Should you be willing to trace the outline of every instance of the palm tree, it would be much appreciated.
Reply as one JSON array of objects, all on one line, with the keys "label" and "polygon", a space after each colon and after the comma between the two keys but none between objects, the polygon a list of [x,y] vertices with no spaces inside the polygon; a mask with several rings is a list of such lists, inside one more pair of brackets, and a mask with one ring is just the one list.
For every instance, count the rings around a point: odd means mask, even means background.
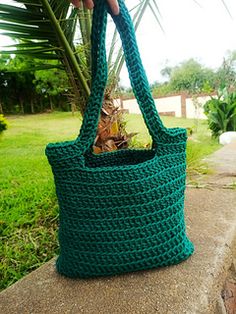
[{"label": "palm tree", "polygon": [[[68,0],[33,0],[13,0],[17,5],[10,5],[0,4],[0,23],[0,29],[5,30],[3,34],[11,37],[19,41],[13,46],[13,50],[1,51],[1,54],[7,53],[27,55],[37,59],[46,60],[58,60],[60,67],[64,68],[69,78],[71,87],[69,96],[78,107],[83,115],[90,92],[91,69],[90,46],[91,20],[91,12],[85,8],[79,10],[70,5]],[[112,39],[108,56],[109,77],[108,84],[104,99],[104,103],[99,124],[95,147],[95,152],[118,149],[127,146],[127,142],[129,137],[122,126],[121,119],[121,113],[114,104],[113,100],[112,93],[117,87],[119,77],[124,61],[123,53],[121,47],[117,52],[115,48],[117,43],[117,32],[115,29]],[[139,25],[145,11],[149,6],[160,26],[158,16],[159,12],[155,0],[140,0],[134,9],[133,20],[136,30]],[[79,34],[81,38],[80,42],[76,44],[76,38]],[[48,62],[40,68],[49,67]],[[115,50],[116,56],[114,61]]]}]

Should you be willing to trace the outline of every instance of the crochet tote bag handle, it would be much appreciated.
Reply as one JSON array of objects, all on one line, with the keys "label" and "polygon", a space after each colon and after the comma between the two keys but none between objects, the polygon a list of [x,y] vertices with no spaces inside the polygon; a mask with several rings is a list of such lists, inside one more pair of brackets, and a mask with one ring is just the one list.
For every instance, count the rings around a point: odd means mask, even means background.
[{"label": "crochet tote bag handle", "polygon": [[[92,146],[95,139],[101,109],[103,101],[104,93],[106,87],[108,71],[107,66],[105,39],[106,31],[108,6],[105,0],[96,0],[93,15],[92,34],[91,38],[92,48],[92,81],[91,92],[84,117],[80,132],[76,142],[81,152],[87,151]],[[156,109],[155,103],[151,94],[148,81],[144,70],[138,49],[135,33],[131,18],[123,0],[119,0],[120,14],[116,16],[109,12],[115,23],[121,38],[126,62],[132,87],[137,100],[145,122],[153,141],[154,148],[158,142],[162,134],[168,131],[163,125]]]}]

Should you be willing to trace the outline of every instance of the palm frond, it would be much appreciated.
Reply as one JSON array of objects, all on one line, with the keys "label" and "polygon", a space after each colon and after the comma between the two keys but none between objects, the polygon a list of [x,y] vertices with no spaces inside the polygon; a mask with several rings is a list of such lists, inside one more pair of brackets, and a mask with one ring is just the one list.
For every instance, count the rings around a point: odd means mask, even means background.
[{"label": "palm frond", "polygon": [[[161,24],[159,17],[158,19],[158,14],[161,15],[159,9],[155,0],[141,0],[139,4],[136,6],[135,10],[136,10],[133,16],[133,20],[135,31],[137,30],[139,26],[144,14],[149,6],[162,31],[164,31]],[[108,63],[111,73],[111,77],[114,79],[110,81],[113,86],[116,83],[113,81],[118,79],[125,60],[123,54],[122,47],[120,47],[115,60],[113,64],[111,64],[111,62],[111,58],[109,54],[110,59],[108,59],[110,63]],[[112,40],[112,44],[115,45],[115,42],[114,44]],[[114,37],[113,38],[115,41]]]},{"label": "palm frond", "polygon": [[157,5],[155,0],[153,1],[153,5],[150,1],[148,5],[149,6],[152,12],[154,17],[163,33],[165,33],[164,28],[163,29],[162,24],[159,17],[158,18],[158,13],[161,17],[161,15],[160,11]]},{"label": "palm frond", "polygon": [[[0,4],[0,29],[4,31],[3,35],[9,36],[18,40],[17,44],[9,46],[6,50],[0,52],[2,54],[23,54],[35,58],[45,60],[58,60],[63,64],[67,72],[73,80],[73,87],[77,87],[77,93],[83,95],[86,99],[90,92],[88,81],[83,72],[83,62],[78,55],[74,43],[74,39],[78,15],[78,10],[71,6],[68,0],[62,0],[58,1],[54,0],[14,0],[15,5]],[[16,48],[10,50],[8,48]]]},{"label": "palm frond", "polygon": [[233,18],[227,4],[224,0],[221,0],[222,3],[227,12],[228,12],[229,16],[233,19]]}]

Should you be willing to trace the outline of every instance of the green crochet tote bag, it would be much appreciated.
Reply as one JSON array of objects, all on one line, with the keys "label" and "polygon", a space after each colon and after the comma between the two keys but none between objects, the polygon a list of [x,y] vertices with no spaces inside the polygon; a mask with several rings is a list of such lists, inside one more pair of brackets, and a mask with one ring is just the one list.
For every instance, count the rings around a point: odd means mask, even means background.
[{"label": "green crochet tote bag", "polygon": [[59,233],[60,253],[56,263],[57,272],[70,277],[87,277],[111,275],[127,272],[154,268],[178,263],[188,258],[193,252],[193,246],[186,235],[184,215],[184,200],[186,169],[186,130],[181,128],[165,128],[162,124],[149,89],[149,85],[141,62],[131,18],[123,0],[119,0],[120,12],[118,16],[111,15],[120,34],[121,39],[132,86],[146,124],[153,141],[152,149],[148,150],[129,149],[95,155],[91,148],[94,142],[107,79],[107,65],[105,49],[105,38],[108,8],[105,0],[97,0],[93,13],[92,42],[92,82],[91,93],[79,136],[73,141],[50,144],[46,147],[46,154],[53,171],[60,211]]}]

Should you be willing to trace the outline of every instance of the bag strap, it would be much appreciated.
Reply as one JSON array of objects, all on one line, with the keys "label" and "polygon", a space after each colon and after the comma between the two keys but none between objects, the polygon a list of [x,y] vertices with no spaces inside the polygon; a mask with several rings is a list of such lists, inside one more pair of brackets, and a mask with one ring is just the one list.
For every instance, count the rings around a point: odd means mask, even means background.
[{"label": "bag strap", "polygon": [[153,141],[154,148],[160,140],[160,138],[167,130],[163,125],[156,109],[155,103],[151,94],[148,81],[143,67],[138,48],[134,29],[131,18],[123,0],[118,0],[120,8],[120,15],[113,15],[108,6],[105,0],[96,0],[93,15],[91,42],[92,50],[92,81],[91,92],[84,117],[79,136],[75,141],[79,149],[83,153],[90,149],[94,142],[96,135],[97,128],[105,90],[107,81],[108,71],[107,66],[105,41],[107,21],[107,12],[109,12],[116,25],[118,31],[120,35],[123,47],[126,62],[132,87],[137,100],[145,122]]}]

